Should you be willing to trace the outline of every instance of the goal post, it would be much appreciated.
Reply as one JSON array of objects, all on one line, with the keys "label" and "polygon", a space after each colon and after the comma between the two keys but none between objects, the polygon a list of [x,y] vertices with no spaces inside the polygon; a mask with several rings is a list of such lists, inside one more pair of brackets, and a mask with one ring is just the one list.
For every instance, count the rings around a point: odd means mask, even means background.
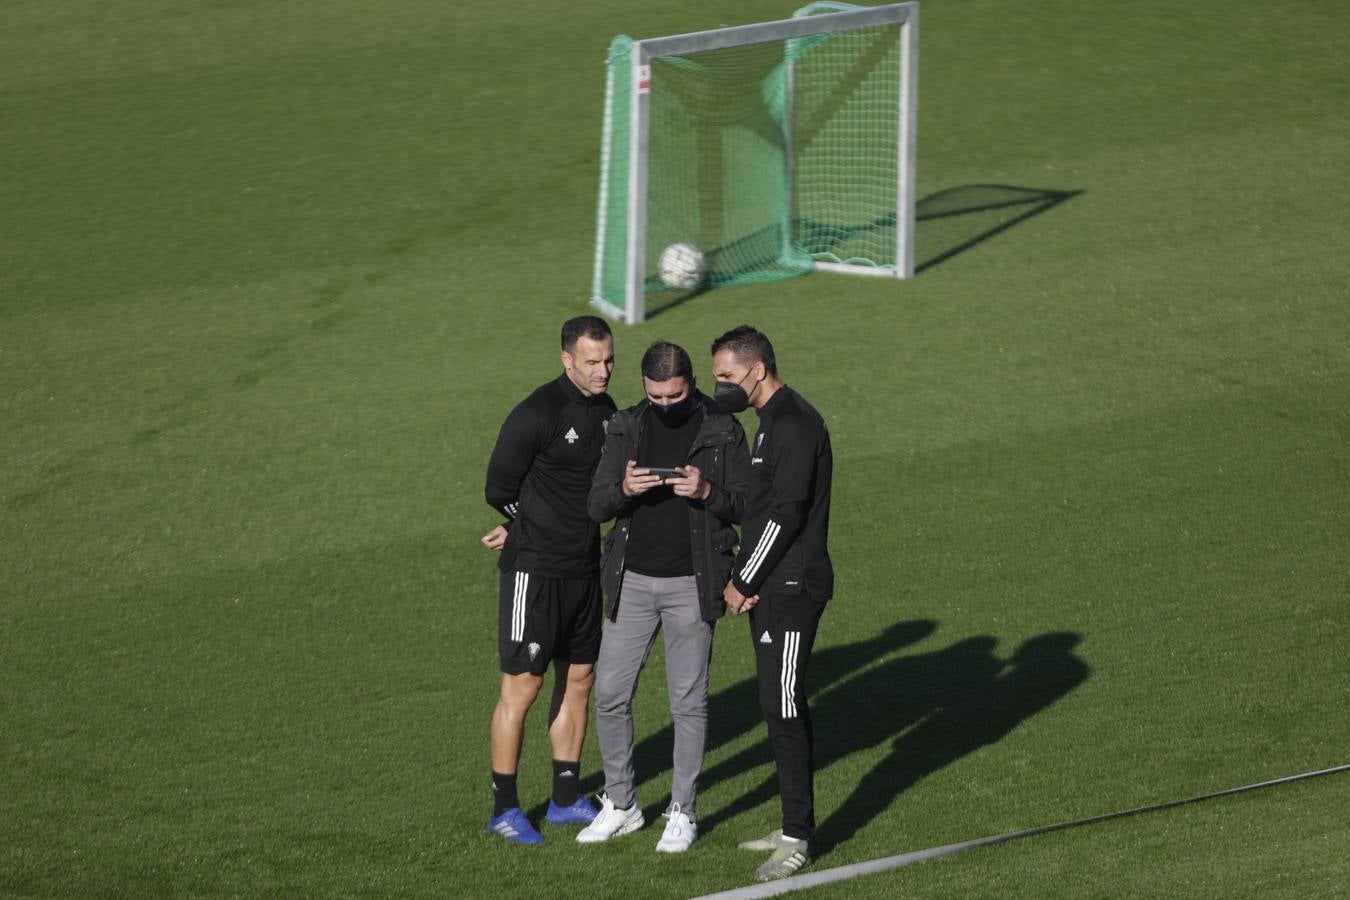
[{"label": "goal post", "polygon": [[790,278],[816,269],[903,278],[913,275],[918,2],[867,7],[823,0],[802,8],[790,19],[642,40],[620,35],[611,43],[607,63],[599,195],[591,304],[613,318],[632,324],[645,319],[647,293],[671,289],[654,276],[657,256],[671,243],[692,243],[704,253],[706,277],[701,289]]}]

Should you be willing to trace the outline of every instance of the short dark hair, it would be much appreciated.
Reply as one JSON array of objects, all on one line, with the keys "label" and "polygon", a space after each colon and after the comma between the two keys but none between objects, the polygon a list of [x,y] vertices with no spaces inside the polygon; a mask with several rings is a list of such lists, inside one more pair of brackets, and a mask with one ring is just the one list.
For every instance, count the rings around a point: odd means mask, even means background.
[{"label": "short dark hair", "polygon": [[766,335],[750,325],[742,325],[728,331],[713,341],[710,353],[714,355],[724,349],[730,349],[739,360],[752,364],[757,361],[763,364],[768,375],[777,376],[776,360],[773,347]]},{"label": "short dark hair", "polygon": [[692,361],[686,350],[680,346],[664,340],[658,340],[651,345],[644,354],[641,363],[641,372],[644,377],[657,382],[663,382],[679,377],[684,377],[692,387],[694,381]]},{"label": "short dark hair", "polygon": [[613,337],[608,322],[597,316],[587,315],[571,318],[564,323],[561,330],[561,348],[570,353],[574,351],[577,342],[582,336],[598,341]]}]

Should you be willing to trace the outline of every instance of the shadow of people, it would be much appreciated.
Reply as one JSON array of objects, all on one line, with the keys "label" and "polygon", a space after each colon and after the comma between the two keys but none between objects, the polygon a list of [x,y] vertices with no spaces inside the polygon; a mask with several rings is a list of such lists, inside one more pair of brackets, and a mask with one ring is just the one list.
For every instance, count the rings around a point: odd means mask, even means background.
[{"label": "shadow of people", "polygon": [[[826,688],[850,676],[858,670],[926,638],[938,627],[933,620],[906,620],[894,624],[875,636],[862,641],[817,649],[812,654],[809,676],[813,691]],[[736,683],[709,697],[708,728],[705,755],[763,726],[757,680],[753,676]],[[670,769],[674,727],[668,723],[636,745],[634,753],[634,766],[639,786]],[[721,763],[713,770],[705,770],[699,780],[700,789],[705,789],[725,777],[734,777],[747,769],[772,761],[772,755],[767,741],[760,741],[733,758],[734,764]],[[586,777],[582,787],[595,792],[603,788],[603,773]]]},{"label": "shadow of people", "polygon": [[[844,801],[821,826],[818,835],[820,853],[847,840],[887,809],[904,790],[962,757],[1004,737],[1019,724],[1060,699],[1088,677],[1090,668],[1072,652],[1081,636],[1057,631],[1027,640],[1006,662],[993,653],[998,641],[990,635],[964,639],[935,652],[889,659],[818,693],[811,703],[816,739],[814,762],[817,776],[858,751],[892,742],[891,752],[861,779]],[[779,795],[775,772],[726,807],[700,818],[704,832]],[[772,760],[766,738],[705,772],[710,784]]]},{"label": "shadow of people", "polygon": [[[812,699],[810,704],[815,736],[814,764],[817,775],[839,760],[867,748],[882,745],[930,715],[934,708],[965,692],[976,692],[990,683],[1004,666],[993,653],[996,639],[982,635],[960,641],[944,649],[928,653],[893,658],[867,668],[863,672],[822,692],[812,676]],[[724,808],[700,820],[704,830],[779,796],[776,772]],[[772,761],[767,739],[718,764],[706,774],[710,784],[723,777],[733,777],[761,762]]]},{"label": "shadow of people", "polygon": [[[1068,694],[1088,677],[1091,668],[1073,653],[1082,636],[1066,632],[1053,632],[1028,639],[990,679],[979,677],[990,670],[987,660],[977,660],[978,670],[954,670],[952,678],[941,684],[941,670],[929,670],[925,675],[939,678],[919,700],[907,698],[906,674],[915,675],[907,660],[868,671],[821,700],[821,718],[854,722],[877,709],[900,708],[906,713],[888,756],[876,765],[820,828],[821,852],[846,841],[890,806],[899,795],[925,777],[1008,735],[1012,730]],[[821,729],[827,737],[825,754],[831,761],[852,754],[860,746],[850,729]],[[915,708],[926,708],[926,714],[909,728]],[[957,662],[960,658],[936,654],[932,662]],[[880,695],[890,691],[889,703]]]}]

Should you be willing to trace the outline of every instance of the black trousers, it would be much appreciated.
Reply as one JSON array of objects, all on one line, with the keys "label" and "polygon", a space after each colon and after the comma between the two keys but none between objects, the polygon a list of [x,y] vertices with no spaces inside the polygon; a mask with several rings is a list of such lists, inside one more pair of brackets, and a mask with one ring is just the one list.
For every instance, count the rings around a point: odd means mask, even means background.
[{"label": "black trousers", "polygon": [[750,611],[750,631],[755,650],[760,703],[777,765],[784,834],[790,837],[810,839],[815,832],[813,735],[808,703],[807,672],[812,648],[825,603],[800,594],[789,596],[761,596],[759,603]]}]

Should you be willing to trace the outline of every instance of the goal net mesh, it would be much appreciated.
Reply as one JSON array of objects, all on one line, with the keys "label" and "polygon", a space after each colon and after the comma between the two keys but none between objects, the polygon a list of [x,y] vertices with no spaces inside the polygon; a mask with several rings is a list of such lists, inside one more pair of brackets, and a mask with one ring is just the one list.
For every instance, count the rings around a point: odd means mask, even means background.
[{"label": "goal net mesh", "polygon": [[[895,266],[899,115],[900,25],[894,24],[652,58],[651,62],[647,151],[646,230],[642,260],[646,293],[670,289],[656,277],[658,258],[666,245],[689,242],[704,250],[708,287],[771,281],[808,272],[815,260],[881,267]],[[625,292],[632,40],[622,35],[612,43],[608,63],[599,237],[593,296],[621,308]]]}]

